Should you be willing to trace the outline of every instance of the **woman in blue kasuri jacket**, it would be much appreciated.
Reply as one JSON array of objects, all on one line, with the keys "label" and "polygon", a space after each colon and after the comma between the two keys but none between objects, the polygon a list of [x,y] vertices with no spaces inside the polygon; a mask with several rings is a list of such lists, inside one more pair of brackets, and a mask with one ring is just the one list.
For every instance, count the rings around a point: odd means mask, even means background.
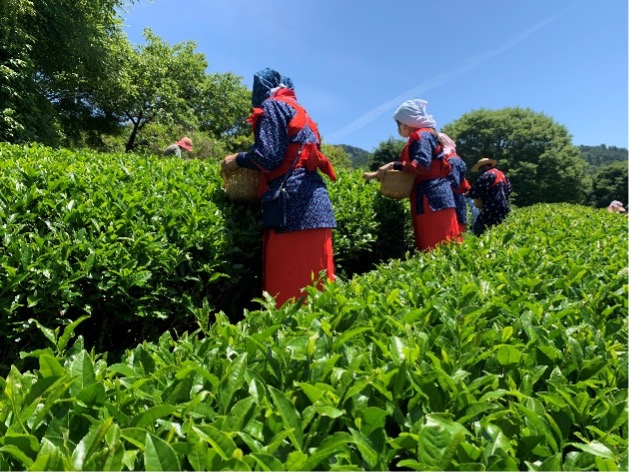
[{"label": "woman in blue kasuri jacket", "polygon": [[320,135],[316,125],[296,99],[292,80],[271,69],[267,68],[254,74],[252,97],[252,112],[248,120],[253,126],[255,142],[250,152],[242,152],[225,157],[222,164],[222,173],[229,173],[239,167],[260,170],[261,195],[269,189],[276,190],[286,177],[285,188],[288,192],[287,213],[287,224],[285,228],[264,230],[264,256],[263,289],[276,298],[277,307],[290,299],[304,295],[303,288],[314,283],[323,270],[328,280],[334,279],[332,231],[336,224],[326,185],[319,171],[332,180],[336,179],[334,168],[320,149]]},{"label": "woman in blue kasuri jacket", "polygon": [[481,211],[474,222],[472,230],[475,235],[480,236],[487,228],[500,224],[510,212],[510,207],[509,196],[513,190],[510,182],[502,171],[496,168],[497,160],[486,158],[482,158],[473,166],[472,170],[476,172],[482,172],[477,181],[473,184],[468,196],[481,204]]}]

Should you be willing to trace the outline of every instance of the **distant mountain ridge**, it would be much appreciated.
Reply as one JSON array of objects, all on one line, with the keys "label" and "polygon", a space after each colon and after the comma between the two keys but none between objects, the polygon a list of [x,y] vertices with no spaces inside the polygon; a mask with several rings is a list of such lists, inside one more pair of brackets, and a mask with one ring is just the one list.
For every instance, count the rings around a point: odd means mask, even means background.
[{"label": "distant mountain ridge", "polygon": [[610,164],[610,163],[628,160],[628,149],[614,146],[607,146],[603,144],[598,146],[588,146],[582,145],[578,146],[580,150],[581,157],[590,165],[598,167]]},{"label": "distant mountain ridge", "polygon": [[371,153],[361,148],[349,145],[344,144],[340,144],[336,146],[343,149],[349,156],[351,160],[352,165],[354,169],[362,168],[366,168],[369,162],[371,155]]},{"label": "distant mountain ridge", "polygon": [[[607,146],[603,144],[598,146],[593,146],[579,145],[581,157],[590,165],[597,167],[607,165],[614,162],[627,161],[629,156],[628,149],[614,146]],[[339,144],[335,146],[342,148],[349,156],[354,169],[367,168],[371,158],[372,154],[366,150],[361,148],[345,144]]]}]

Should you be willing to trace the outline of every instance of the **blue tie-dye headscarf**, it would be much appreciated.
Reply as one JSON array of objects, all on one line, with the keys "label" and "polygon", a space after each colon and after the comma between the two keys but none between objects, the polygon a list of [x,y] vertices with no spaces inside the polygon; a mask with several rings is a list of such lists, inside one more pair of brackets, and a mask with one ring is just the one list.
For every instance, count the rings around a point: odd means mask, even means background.
[{"label": "blue tie-dye headscarf", "polygon": [[266,68],[254,74],[253,88],[252,93],[252,107],[260,107],[264,100],[268,98],[272,89],[282,86],[291,89],[295,88],[291,79],[282,75],[276,71],[269,68]]}]

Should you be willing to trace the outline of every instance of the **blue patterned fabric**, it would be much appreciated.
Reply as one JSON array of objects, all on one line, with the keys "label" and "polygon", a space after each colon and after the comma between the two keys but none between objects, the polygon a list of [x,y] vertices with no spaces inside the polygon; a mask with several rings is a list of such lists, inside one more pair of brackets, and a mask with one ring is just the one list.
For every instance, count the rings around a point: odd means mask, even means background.
[{"label": "blue patterned fabric", "polygon": [[457,220],[459,224],[467,225],[467,203],[465,197],[460,193],[455,191],[460,187],[460,185],[465,178],[466,170],[466,166],[463,160],[457,155],[455,155],[447,159],[451,166],[451,171],[448,177],[450,181],[453,192],[456,209]]},{"label": "blue patterned fabric", "polygon": [[[424,213],[423,195],[426,195],[431,210],[435,211],[447,208],[455,208],[455,203],[449,179],[447,177],[427,180],[422,181],[416,184],[416,194],[415,213],[420,214]],[[429,168],[434,155],[434,151],[438,145],[438,140],[436,136],[428,132],[422,132],[420,140],[410,142],[409,155],[411,161],[424,167]],[[402,166],[400,162],[395,168],[401,170]],[[438,156],[433,158],[438,161]]]},{"label": "blue patterned fabric", "polygon": [[252,97],[252,107],[260,107],[264,100],[268,98],[271,90],[278,87],[282,84],[288,89],[292,89],[294,88],[292,80],[288,77],[282,75],[276,71],[269,68],[266,68],[254,74]]},{"label": "blue patterned fabric", "polygon": [[477,198],[483,200],[483,208],[472,227],[475,234],[480,235],[483,231],[491,226],[499,224],[504,220],[510,211],[509,195],[512,193],[512,186],[508,179],[506,183],[502,181],[496,185],[492,186],[496,179],[496,170],[492,169],[483,173],[474,184],[468,195],[475,199]]},{"label": "blue patterned fabric", "polygon": [[[256,169],[260,168],[266,171],[273,171],[281,165],[285,156],[289,141],[301,143],[319,143],[318,139],[307,125],[293,138],[288,137],[288,124],[296,114],[296,110],[288,104],[277,100],[269,100],[263,102],[262,106],[264,113],[255,130],[255,143],[250,151],[240,153],[237,158],[238,166]],[[288,221],[287,232],[308,229],[337,227],[333,211],[326,186],[323,178],[317,170],[309,172],[306,168],[302,167],[293,170],[290,174],[286,183],[286,189],[288,193]],[[282,176],[277,178],[270,183],[270,189],[277,189],[283,180]]]}]

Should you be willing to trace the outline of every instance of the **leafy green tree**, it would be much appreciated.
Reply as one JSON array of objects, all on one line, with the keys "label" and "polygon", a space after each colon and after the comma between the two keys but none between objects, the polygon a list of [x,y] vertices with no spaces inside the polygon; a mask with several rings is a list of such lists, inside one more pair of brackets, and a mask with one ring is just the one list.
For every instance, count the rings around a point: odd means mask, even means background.
[{"label": "leafy green tree", "polygon": [[245,120],[249,113],[251,106],[251,92],[242,82],[242,78],[232,73],[214,73],[206,76],[202,86],[201,95],[193,104],[195,114],[199,119],[201,131],[208,132],[214,139],[233,138],[251,134],[251,126]]},{"label": "leafy green tree", "polygon": [[190,41],[171,46],[157,36],[150,29],[145,29],[144,36],[146,43],[135,48],[130,44],[120,44],[117,56],[121,66],[118,75],[110,81],[105,81],[100,94],[100,103],[119,117],[121,122],[129,121],[132,126],[125,148],[128,152],[135,148],[138,135],[148,123],[155,122],[190,130],[197,129],[199,122],[195,113],[195,105],[202,93],[206,76],[205,71],[207,63],[203,54],[195,52],[196,44]]},{"label": "leafy green tree", "polygon": [[94,104],[94,91],[101,79],[109,76],[109,60],[114,39],[121,33],[121,23],[118,11],[125,5],[132,4],[133,0],[78,0],[74,2],[42,0],[3,0],[0,4],[0,14],[3,20],[0,29],[0,121],[6,127],[0,128],[0,139],[15,142],[38,141],[50,144],[58,143],[76,127],[92,127],[88,121],[72,120],[78,116],[85,117],[99,116],[101,112]]},{"label": "leafy green tree", "polygon": [[25,29],[26,19],[36,14],[30,1],[24,0],[6,0],[0,3],[0,15],[3,20],[0,24],[0,141],[19,141],[24,138],[29,138],[26,134],[27,127],[32,125],[27,123],[26,118],[17,117],[17,112],[27,110],[30,97],[35,96],[36,91],[32,82],[28,80],[31,74],[32,66],[29,55],[29,49],[32,42],[32,38]]},{"label": "leafy green tree", "polygon": [[613,162],[624,161],[628,160],[628,150],[625,148],[621,148],[614,146],[607,146],[604,144],[597,146],[590,146],[580,145],[579,147],[582,158],[589,164],[593,166],[600,166],[609,164]]},{"label": "leafy green tree", "polygon": [[[506,108],[498,110],[480,109],[464,115],[443,129],[456,143],[459,154],[470,168],[481,158],[486,157],[496,159],[499,163],[498,168],[506,172],[514,188],[513,202],[520,207],[542,202],[557,202],[584,203],[590,188],[590,181],[586,173],[586,164],[580,157],[579,149],[572,145],[571,137],[566,128],[544,114],[521,108]],[[469,180],[474,181],[478,175],[470,173]]]},{"label": "leafy green tree", "polygon": [[629,196],[628,161],[618,161],[597,168],[593,179],[593,183],[591,199],[591,204],[597,207],[606,207],[612,200],[618,200],[625,204],[628,203]]},{"label": "leafy green tree", "polygon": [[372,171],[377,170],[382,165],[386,163],[399,160],[403,149],[406,143],[404,140],[391,138],[380,143],[372,154],[369,164],[369,169]]},{"label": "leafy green tree", "polygon": [[326,143],[321,143],[321,150],[329,159],[337,171],[344,170],[352,170],[352,165],[351,160],[345,150],[339,146],[335,145],[331,145]]}]

